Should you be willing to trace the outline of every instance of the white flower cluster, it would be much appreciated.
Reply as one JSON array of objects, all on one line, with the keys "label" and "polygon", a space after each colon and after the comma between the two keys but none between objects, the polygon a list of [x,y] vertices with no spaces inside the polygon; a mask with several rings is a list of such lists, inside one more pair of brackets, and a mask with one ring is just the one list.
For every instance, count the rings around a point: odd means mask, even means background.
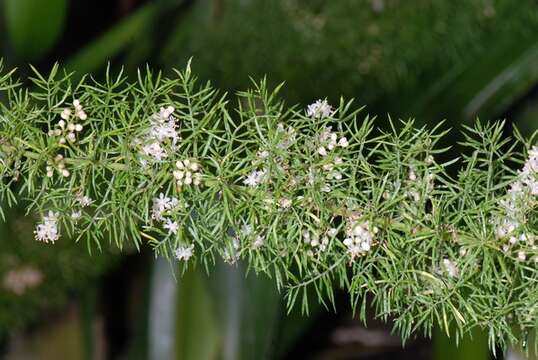
[{"label": "white flower cluster", "polygon": [[[82,208],[87,207],[94,203],[94,200],[89,197],[90,196],[82,195],[82,193],[79,193],[76,197],[76,203]],[[76,223],[81,218],[82,214],[82,212],[80,208],[78,209],[74,209],[71,213],[71,219]]]},{"label": "white flower cluster", "polygon": [[352,259],[356,257],[364,255],[369,252],[374,243],[374,237],[378,230],[375,226],[371,228],[369,221],[360,221],[358,215],[354,215],[349,218],[346,228],[346,237],[343,242],[347,248],[348,252]]},{"label": "white flower cluster", "polygon": [[[143,144],[141,151],[144,155],[148,156],[159,162],[168,156],[165,144],[170,139],[172,147],[175,147],[179,137],[176,129],[177,127],[176,120],[173,115],[175,108],[169,105],[168,107],[160,109],[158,113],[153,114],[150,120],[150,126],[144,137],[141,141]],[[143,165],[147,165],[147,160],[143,159],[142,162]]]},{"label": "white flower cluster", "polygon": [[[330,182],[341,180],[343,177],[340,167],[343,165],[343,159],[337,156],[331,161],[325,163],[321,166],[324,173],[324,179],[325,183],[323,185],[321,189],[324,192],[329,192],[332,190]],[[308,182],[311,186],[315,182],[315,178],[313,169],[311,169],[311,175]]]},{"label": "white flower cluster", "polygon": [[41,241],[46,243],[50,242],[54,243],[55,241],[59,239],[58,222],[58,214],[51,211],[49,211],[47,216],[44,216],[42,223],[37,225],[34,232],[36,240]]},{"label": "white flower cluster", "polygon": [[258,249],[262,247],[265,243],[265,236],[255,233],[253,226],[245,223],[241,227],[240,231],[234,240],[234,248],[237,244],[237,249],[239,249],[240,241],[242,238],[246,241],[252,241],[252,246],[254,249]]},{"label": "white flower cluster", "polygon": [[[512,250],[516,250],[517,259],[524,262],[527,258],[527,254],[524,248],[531,249],[535,254],[538,248],[535,244],[535,235],[524,231],[524,225],[527,221],[527,213],[537,204],[538,190],[538,147],[534,146],[529,152],[528,157],[524,165],[523,169],[519,171],[518,176],[515,182],[511,184],[510,188],[507,192],[506,198],[498,201],[503,215],[494,219],[496,236],[507,241],[503,246],[503,251],[507,253]],[[534,261],[538,262],[538,257],[534,256]]]},{"label": "white flower cluster", "polygon": [[170,218],[166,217],[171,212],[178,209],[180,207],[180,203],[178,199],[174,197],[167,197],[164,193],[160,193],[158,197],[153,198],[153,202],[152,206],[151,215],[152,219],[163,223],[163,228],[167,230],[169,234],[176,234],[179,228],[179,226],[177,222],[171,220]]},{"label": "white flower cluster", "polygon": [[48,164],[46,167],[46,174],[48,178],[53,177],[54,173],[54,169],[55,169],[64,177],[68,177],[70,174],[69,170],[66,169],[65,165],[65,161],[63,155],[59,154],[55,157],[53,162],[49,161],[47,162]]},{"label": "white flower cluster", "polygon": [[292,206],[293,202],[291,199],[284,197],[283,197],[279,199],[278,204],[280,209],[283,210],[290,208]]},{"label": "white flower cluster", "polygon": [[173,115],[175,108],[171,106],[166,107],[168,108],[161,108],[159,112],[153,115],[151,119],[151,125],[149,131],[149,137],[153,138],[160,142],[162,142],[170,138],[175,145],[179,138],[179,136],[176,130],[177,125],[175,117]]},{"label": "white flower cluster", "polygon": [[64,108],[61,114],[61,118],[54,129],[49,130],[48,135],[51,137],[60,137],[58,141],[60,144],[64,144],[67,142],[73,143],[76,142],[76,134],[81,132],[83,129],[83,125],[80,123],[76,123],[77,119],[84,121],[87,119],[87,114],[83,110],[80,104],[79,100],[73,100],[74,111],[70,108]]},{"label": "white flower cluster", "polygon": [[322,130],[322,131],[319,135],[318,142],[319,140],[319,146],[317,150],[318,154],[324,157],[328,155],[329,152],[333,150],[337,147],[341,147],[343,148],[348,147],[349,143],[346,137],[341,137],[339,138],[337,133],[332,131],[332,128],[329,126]]},{"label": "white flower cluster", "polygon": [[39,285],[43,280],[43,276],[42,272],[35,268],[30,266],[23,266],[23,267],[16,269],[11,270],[4,275],[3,282],[3,287],[8,290],[18,295],[23,295],[27,290],[35,287]]},{"label": "white flower cluster", "polygon": [[322,99],[318,100],[312,104],[308,105],[307,110],[307,116],[308,116],[315,119],[322,119],[330,116],[334,113],[332,108],[328,103],[326,99],[322,100],[320,100]]},{"label": "white flower cluster", "polygon": [[[428,167],[421,171],[417,170],[416,166],[412,165],[409,166],[406,182],[407,194],[408,198],[417,203],[422,199],[433,191],[435,186],[435,174],[431,172],[430,167],[435,161],[433,155],[428,155],[425,160],[425,162]],[[385,198],[390,198],[390,194],[387,196],[384,195]],[[396,188],[400,186],[398,186],[391,186]]]},{"label": "white flower cluster", "polygon": [[303,242],[310,247],[307,251],[307,254],[310,256],[314,255],[315,252],[319,251],[324,252],[327,248],[329,244],[331,239],[335,237],[338,232],[336,228],[331,228],[323,233],[320,239],[318,232],[308,230],[304,230],[302,234]]},{"label": "white flower cluster", "polygon": [[199,186],[202,181],[201,167],[197,161],[193,159],[187,159],[183,160],[178,160],[176,163],[176,170],[173,171],[173,175],[176,180],[178,187],[180,187],[183,185],[191,185]]},{"label": "white flower cluster", "polygon": [[178,260],[187,261],[193,256],[194,249],[194,245],[189,245],[191,246],[182,246],[178,247],[175,251],[175,256]]},{"label": "white flower cluster", "polygon": [[449,276],[447,277],[453,278],[458,277],[459,273],[459,270],[457,266],[454,262],[447,258],[442,259],[442,267],[444,271]]},{"label": "white flower cluster", "polygon": [[232,239],[231,249],[229,248],[225,248],[224,251],[223,257],[224,261],[232,264],[236,262],[237,261],[240,248],[241,240],[240,242],[240,237],[236,235]]}]

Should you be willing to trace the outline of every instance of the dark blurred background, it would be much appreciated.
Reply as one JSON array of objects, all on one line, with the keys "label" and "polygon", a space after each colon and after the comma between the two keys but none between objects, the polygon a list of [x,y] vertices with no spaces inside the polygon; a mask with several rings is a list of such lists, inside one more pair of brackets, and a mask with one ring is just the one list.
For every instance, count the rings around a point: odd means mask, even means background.
[{"label": "dark blurred background", "polygon": [[[21,79],[30,74],[29,63],[45,73],[57,61],[78,76],[89,72],[100,79],[109,63],[114,72],[123,68],[130,75],[143,65],[166,73],[184,66],[192,56],[194,71],[202,81],[210,80],[215,86],[232,94],[250,86],[249,76],[258,79],[266,75],[273,86],[285,80],[283,95],[288,104],[306,105],[321,97],[335,104],[341,95],[368,106],[366,111],[379,117],[381,127],[389,114],[395,118],[415,117],[419,124],[435,124],[446,118],[446,126],[457,129],[478,117],[486,121],[508,118],[508,123],[528,135],[538,128],[538,3],[534,0],[471,0],[431,1],[393,0],[72,0],[0,0],[0,55],[8,67],[18,67]],[[0,358],[13,359],[292,359],[489,359],[492,355],[488,350],[486,334],[477,333],[457,346],[438,330],[432,340],[418,337],[404,343],[390,333],[391,325],[371,319],[366,329],[351,313],[347,294],[338,294],[336,312],[313,304],[308,317],[295,310],[287,315],[282,295],[277,293],[272,280],[245,274],[245,264],[218,264],[208,274],[202,269],[192,269],[175,282],[170,264],[154,259],[150,249],[133,250],[108,248],[88,254],[86,246],[65,239],[50,247],[32,240],[33,218],[24,217],[22,211],[14,208],[0,227]],[[512,350],[504,358],[524,358]],[[458,141],[455,133],[449,141]]]}]

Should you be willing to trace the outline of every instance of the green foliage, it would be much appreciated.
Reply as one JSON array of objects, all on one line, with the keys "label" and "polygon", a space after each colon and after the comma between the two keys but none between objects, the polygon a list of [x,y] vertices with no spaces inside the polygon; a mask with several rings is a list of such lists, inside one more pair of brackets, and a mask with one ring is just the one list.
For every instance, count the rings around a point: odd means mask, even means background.
[{"label": "green foliage", "polygon": [[[444,164],[435,160],[447,150],[436,145],[447,135],[440,125],[433,129],[415,127],[413,121],[388,121],[389,130],[379,130],[375,121],[342,99],[334,110],[314,117],[298,107],[285,107],[276,90],[268,90],[265,80],[254,84],[252,89],[238,93],[234,102],[208,84],[198,84],[189,67],[168,78],[150,71],[140,72],[136,81],[108,72],[103,83],[86,77],[75,83],[56,66],[48,76],[34,72],[32,92],[4,77],[0,89],[5,89],[7,103],[0,108],[1,176],[0,194],[5,203],[23,202],[28,211],[45,215],[52,210],[62,236],[83,240],[91,251],[109,241],[121,248],[127,244],[152,246],[156,253],[170,257],[180,248],[185,265],[190,256],[184,249],[193,247],[195,261],[209,269],[218,255],[231,263],[243,258],[254,271],[267,274],[287,294],[288,307],[299,306],[306,312],[312,300],[331,306],[336,287],[350,292],[352,306],[364,320],[367,294],[372,296],[377,317],[394,320],[394,327],[405,339],[419,331],[430,336],[436,324],[448,333],[453,328],[456,341],[478,328],[486,329],[490,346],[520,343],[523,334],[536,327],[538,294],[535,290],[538,273],[533,261],[538,252],[525,244],[507,248],[508,239],[498,234],[498,220],[506,216],[502,200],[509,200],[507,191],[519,178],[514,169],[520,168],[534,140],[525,140],[515,131],[515,140],[506,139],[502,122],[465,128],[462,156]],[[86,116],[76,115],[82,127],[73,141],[61,142],[59,121],[66,108],[78,110],[78,98]],[[529,236],[536,234],[535,199],[530,197],[524,211],[525,219],[516,229]],[[174,138],[155,139],[154,126],[163,126],[163,117],[174,124]],[[158,195],[177,198],[179,203],[156,213],[155,206]],[[201,185],[185,181],[187,168],[201,175]],[[367,244],[358,249],[347,240],[365,236]],[[161,216],[178,225],[177,231],[166,231]],[[161,156],[145,149],[158,142]],[[81,195],[95,200],[81,209]],[[244,182],[254,173],[258,177],[254,184]],[[72,211],[80,209],[81,215],[73,218]],[[191,169],[185,160],[198,164]]]}]

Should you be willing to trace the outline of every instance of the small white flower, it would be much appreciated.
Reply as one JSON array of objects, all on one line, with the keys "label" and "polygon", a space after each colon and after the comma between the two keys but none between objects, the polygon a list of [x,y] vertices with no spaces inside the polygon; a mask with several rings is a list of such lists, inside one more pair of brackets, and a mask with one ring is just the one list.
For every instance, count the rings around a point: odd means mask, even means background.
[{"label": "small white flower", "polygon": [[86,207],[91,205],[94,201],[88,196],[78,196],[77,199],[78,203],[83,207]]},{"label": "small white flower", "polygon": [[258,235],[255,240],[253,244],[254,249],[257,249],[263,246],[265,242],[265,238],[263,236],[259,235]]},{"label": "small white flower", "polygon": [[256,171],[252,171],[243,181],[243,185],[244,184],[251,187],[256,187],[261,183],[263,182],[265,178],[266,172],[265,170],[254,170]]},{"label": "small white flower", "polygon": [[284,209],[291,207],[293,201],[287,198],[281,198],[279,202],[280,207]]},{"label": "small white flower", "polygon": [[163,226],[163,228],[168,230],[169,232],[169,234],[177,234],[179,227],[178,223],[169,219],[166,219],[166,223]]},{"label": "small white flower", "polygon": [[240,232],[241,236],[246,237],[247,237],[252,234],[253,230],[253,229],[252,225],[248,224],[243,224],[240,230]]},{"label": "small white flower", "polygon": [[178,247],[175,251],[175,257],[179,260],[188,261],[193,255],[194,245],[189,245],[191,246],[182,246]]},{"label": "small white flower", "polygon": [[77,220],[81,218],[82,214],[83,213],[79,210],[75,211],[74,210],[71,214],[71,218],[76,221]]},{"label": "small white flower", "polygon": [[525,261],[526,259],[526,255],[524,251],[518,251],[517,256],[518,261]]},{"label": "small white flower", "polygon": [[57,224],[57,213],[49,211],[47,216],[44,217],[42,223],[37,225],[34,232],[36,240],[41,241],[46,243],[50,242],[54,243],[55,241],[59,239],[59,234]]},{"label": "small white flower", "polygon": [[317,119],[322,119],[331,116],[333,111],[331,106],[328,104],[327,100],[317,100],[316,102],[312,104],[307,107],[307,115],[312,118]]},{"label": "small white flower", "polygon": [[173,210],[179,206],[179,199],[167,197],[164,193],[159,193],[159,197],[153,198],[152,213],[152,218],[156,220],[163,221],[163,213],[168,210]]}]

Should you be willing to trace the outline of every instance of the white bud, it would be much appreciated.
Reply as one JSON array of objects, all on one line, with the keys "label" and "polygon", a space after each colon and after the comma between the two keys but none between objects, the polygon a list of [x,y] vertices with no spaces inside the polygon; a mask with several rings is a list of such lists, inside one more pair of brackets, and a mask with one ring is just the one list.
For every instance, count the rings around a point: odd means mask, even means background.
[{"label": "white bud", "polygon": [[199,167],[198,163],[194,162],[192,162],[189,167],[191,167],[189,168],[193,171],[197,171],[199,168]]},{"label": "white bud", "polygon": [[327,155],[327,151],[326,151],[325,147],[320,147],[318,150],[318,154],[322,156],[326,156]]},{"label": "white bud", "polygon": [[75,131],[79,132],[83,130],[83,126],[80,124],[76,124],[75,127]]},{"label": "white bud", "polygon": [[70,173],[67,169],[62,169],[61,172],[62,176],[67,177],[71,174]]},{"label": "white bud", "polygon": [[177,170],[173,172],[174,177],[178,180],[184,179],[183,178],[185,174],[183,171]]},{"label": "white bud", "polygon": [[71,114],[71,110],[68,108],[64,108],[64,109],[61,114],[61,118],[65,120],[69,119],[69,118]]},{"label": "white bud", "polygon": [[347,147],[349,145],[348,141],[346,137],[342,137],[342,139],[341,137],[338,143],[339,146],[343,147]]}]

